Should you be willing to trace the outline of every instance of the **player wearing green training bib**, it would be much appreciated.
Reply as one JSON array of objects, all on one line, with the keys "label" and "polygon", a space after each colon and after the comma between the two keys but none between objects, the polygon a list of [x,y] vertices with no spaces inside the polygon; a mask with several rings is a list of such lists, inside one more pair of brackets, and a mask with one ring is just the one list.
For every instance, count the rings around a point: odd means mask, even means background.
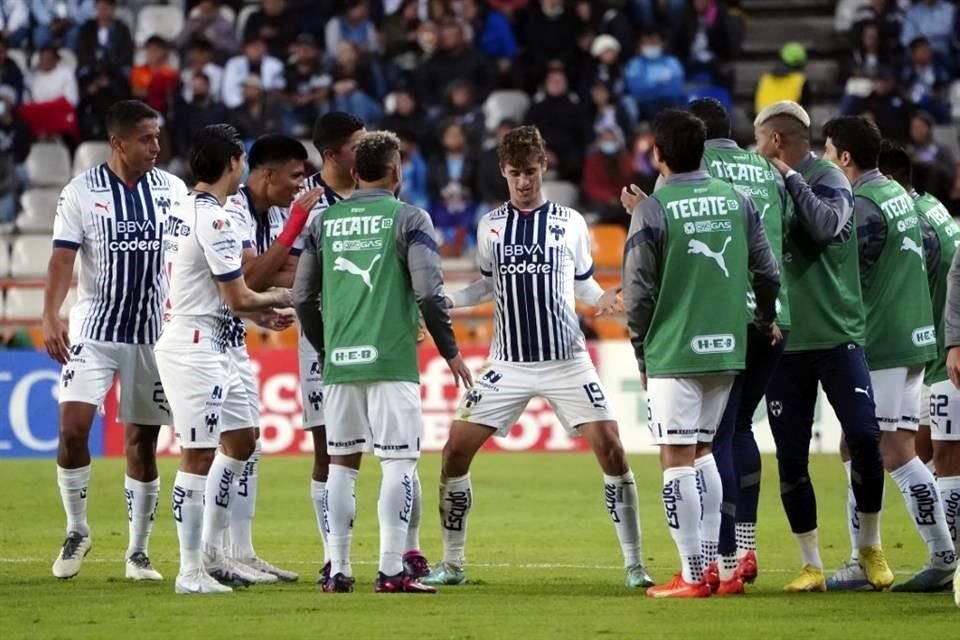
[{"label": "player wearing green training bib", "polygon": [[413,486],[422,438],[417,350],[418,308],[441,354],[448,360],[456,382],[473,383],[458,351],[443,300],[439,254],[428,213],[399,201],[394,195],[401,183],[399,141],[391,132],[366,133],[357,146],[354,172],[360,187],[350,197],[331,206],[310,225],[310,244],[301,256],[294,285],[294,300],[304,333],[323,359],[328,452],[332,458],[326,490],[327,544],[331,561],[330,578],[322,587],[328,592],[352,591],[354,582],[350,558],[351,527],[355,517],[355,485],[362,452],[369,447],[380,460],[383,474],[379,503],[381,533],[380,562],[375,591],[389,593],[435,591],[404,569],[403,554],[414,505]]},{"label": "player wearing green training bib", "polygon": [[659,598],[708,597],[720,581],[715,566],[723,486],[710,447],[728,399],[736,373],[745,367],[747,328],[744,304],[752,273],[756,301],[755,324],[768,341],[774,339],[775,300],[779,287],[778,267],[753,202],[728,182],[714,178],[700,168],[706,130],[701,120],[682,110],[662,111],[654,121],[654,152],[666,181],[652,196],[642,199],[634,210],[624,258],[623,295],[632,342],[648,395],[649,427],[654,441],[660,446],[664,472],[662,494],[669,527],[681,557],[682,569],[669,583],[649,589],[647,595]]},{"label": "player wearing green training bib", "polygon": [[[865,349],[881,433],[880,446],[884,465],[901,490],[907,509],[928,549],[929,563],[908,581],[894,587],[898,591],[934,591],[951,581],[956,560],[934,477],[915,453],[914,439],[919,420],[924,364],[936,358],[936,341],[919,218],[912,196],[898,183],[882,175],[877,168],[882,136],[874,124],[862,117],[842,117],[828,122],[823,131],[826,138],[825,157],[838,165],[853,184],[860,273],[866,317]],[[858,526],[852,492],[848,500],[848,519],[853,557],[857,558]]]}]

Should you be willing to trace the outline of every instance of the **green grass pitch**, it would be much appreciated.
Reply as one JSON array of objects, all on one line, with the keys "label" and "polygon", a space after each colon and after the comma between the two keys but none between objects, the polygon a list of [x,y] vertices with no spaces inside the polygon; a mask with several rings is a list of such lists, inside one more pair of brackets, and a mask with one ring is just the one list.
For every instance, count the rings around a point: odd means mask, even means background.
[{"label": "green grass pitch", "polygon": [[[178,545],[168,500],[176,461],[163,460],[161,502],[150,553],[165,582],[137,585],[124,582],[122,558],[127,539],[122,460],[95,460],[89,502],[94,545],[81,574],[71,581],[55,581],[49,570],[64,533],[53,461],[0,461],[0,635],[3,639],[160,638],[382,638],[764,638],[960,638],[960,615],[949,594],[842,593],[787,595],[780,590],[798,567],[798,555],[779,502],[774,459],[766,457],[759,529],[760,577],[745,596],[697,601],[654,601],[624,587],[619,548],[603,505],[600,473],[591,456],[582,454],[481,454],[473,470],[475,497],[468,540],[469,586],[445,589],[436,596],[378,595],[372,592],[378,544],[376,521],[377,465],[368,459],[360,476],[354,550],[357,593],[323,595],[313,583],[322,555],[309,496],[310,459],[302,457],[267,458],[262,464],[255,542],[259,553],[272,562],[301,572],[298,584],[253,588],[222,596],[188,597],[173,594]],[[679,564],[659,503],[660,473],[656,457],[633,456],[631,462],[639,483],[645,558],[655,580],[668,580]],[[821,545],[828,570],[840,565],[849,551],[843,511],[847,484],[838,458],[815,455],[812,464],[819,499]],[[890,562],[900,581],[926,559],[922,543],[908,520],[897,487],[888,484],[882,535]],[[423,549],[433,562],[440,556],[437,508],[438,455],[426,455],[421,464],[424,498]]]}]

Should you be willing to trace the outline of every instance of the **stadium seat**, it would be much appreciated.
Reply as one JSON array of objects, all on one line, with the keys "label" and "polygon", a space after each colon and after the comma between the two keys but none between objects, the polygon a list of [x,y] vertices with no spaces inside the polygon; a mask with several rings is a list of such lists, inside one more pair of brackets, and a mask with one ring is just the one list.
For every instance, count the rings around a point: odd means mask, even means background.
[{"label": "stadium seat", "polygon": [[242,7],[237,15],[236,26],[238,38],[242,40],[244,28],[246,23],[252,14],[259,10],[260,6],[257,4],[249,4]]},{"label": "stadium seat", "polygon": [[[220,6],[220,12],[221,16],[231,23],[235,22],[236,18],[236,14],[232,8],[228,6]],[[199,6],[195,6],[189,13],[189,18],[199,17],[200,12]]]},{"label": "stadium seat", "polygon": [[525,92],[517,90],[499,90],[490,94],[483,106],[483,111],[487,130],[493,131],[503,119],[511,119],[522,122],[530,104],[530,98]]},{"label": "stadium seat", "polygon": [[312,139],[306,138],[298,140],[302,144],[303,144],[307,152],[308,157],[307,161],[315,167],[318,171],[322,168],[323,162],[322,156],[313,143]]},{"label": "stadium seat", "polygon": [[39,318],[42,314],[44,293],[42,288],[36,287],[16,287],[6,290],[5,317],[9,320],[22,320]]},{"label": "stadium seat", "polygon": [[543,194],[546,199],[564,206],[573,207],[577,206],[579,199],[579,189],[575,184],[563,181],[545,181],[543,184]]},{"label": "stadium seat", "polygon": [[10,247],[6,239],[0,238],[0,278],[5,278],[9,276],[10,264]]},{"label": "stadium seat", "polygon": [[183,10],[178,6],[148,5],[141,8],[137,16],[136,34],[135,39],[138,46],[142,46],[150,36],[157,35],[169,40],[175,39],[182,31],[184,24],[184,17]]},{"label": "stadium seat", "polygon": [[25,232],[52,232],[59,196],[59,190],[50,188],[35,188],[27,191],[21,196],[21,203],[22,211],[16,221],[18,229]]},{"label": "stadium seat", "polygon": [[937,145],[945,149],[954,158],[960,157],[960,141],[958,141],[958,128],[954,125],[935,125],[932,132],[934,141]]},{"label": "stadium seat", "polygon": [[129,7],[117,6],[114,11],[114,15],[117,20],[124,22],[131,31],[131,33],[135,25],[135,15],[133,10]]},{"label": "stadium seat", "polygon": [[49,235],[21,235],[14,239],[11,258],[10,270],[12,277],[44,277],[47,273],[48,262],[52,251],[52,245]]},{"label": "stadium seat", "polygon": [[40,187],[44,186],[62,188],[71,178],[71,163],[68,150],[62,143],[54,142],[40,142],[33,145],[25,163],[29,181],[31,187]]},{"label": "stadium seat", "polygon": [[108,161],[110,156],[110,148],[109,143],[98,141],[87,141],[80,144],[75,153],[73,163],[73,175],[75,176],[101,164]]},{"label": "stadium seat", "polygon": [[591,227],[591,233],[593,240],[593,260],[596,268],[614,268],[619,269],[622,265],[624,246],[626,239],[626,233],[622,226],[610,224],[599,224]]}]

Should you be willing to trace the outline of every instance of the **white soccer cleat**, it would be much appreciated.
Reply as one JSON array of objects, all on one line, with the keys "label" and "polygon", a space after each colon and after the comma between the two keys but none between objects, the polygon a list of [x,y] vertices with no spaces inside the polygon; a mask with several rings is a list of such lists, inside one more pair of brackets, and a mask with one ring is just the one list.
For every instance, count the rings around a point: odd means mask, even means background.
[{"label": "white soccer cleat", "polygon": [[247,558],[233,558],[233,561],[257,572],[274,576],[281,582],[295,582],[300,578],[297,573],[279,568],[257,556]]},{"label": "white soccer cleat", "polygon": [[160,581],[163,579],[161,574],[155,570],[148,556],[143,552],[136,552],[126,559],[125,575],[127,579],[137,581]]},{"label": "white soccer cleat", "polygon": [[230,593],[234,589],[220,583],[202,569],[197,569],[186,573],[182,573],[178,574],[175,582],[175,593],[180,594],[207,594]]},{"label": "white soccer cleat", "polygon": [[953,583],[953,593],[955,605],[960,608],[960,566],[959,564],[954,574]]},{"label": "white soccer cleat", "polygon": [[278,582],[278,576],[262,572],[242,564],[219,553],[212,557],[204,552],[204,568],[211,576],[220,582],[246,586],[254,584],[272,584]]},{"label": "white soccer cleat", "polygon": [[79,573],[84,559],[92,547],[92,539],[90,535],[85,536],[76,531],[70,531],[63,543],[60,552],[52,568],[53,575],[59,579],[71,579]]}]

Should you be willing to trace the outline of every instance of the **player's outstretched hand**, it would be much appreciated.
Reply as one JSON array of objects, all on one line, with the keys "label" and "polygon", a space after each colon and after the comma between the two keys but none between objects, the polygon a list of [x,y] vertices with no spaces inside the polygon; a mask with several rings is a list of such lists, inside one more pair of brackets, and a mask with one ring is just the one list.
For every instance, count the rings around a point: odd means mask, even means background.
[{"label": "player's outstretched hand", "polygon": [[296,320],[296,314],[294,310],[290,308],[285,308],[281,309],[270,309],[262,313],[255,321],[257,324],[269,330],[276,331],[282,331],[288,328],[294,324]]},{"label": "player's outstretched hand", "polygon": [[947,353],[947,360],[946,364],[949,377],[951,381],[957,389],[960,389],[960,347],[951,347]]},{"label": "player's outstretched hand", "polygon": [[635,207],[648,197],[638,185],[631,184],[622,188],[620,200],[628,216],[633,214]]},{"label": "player's outstretched hand", "polygon": [[48,317],[44,316],[42,323],[42,328],[45,348],[52,359],[63,365],[67,364],[70,358],[70,354],[69,350],[70,346],[69,333],[67,323],[58,317]]},{"label": "player's outstretched hand", "polygon": [[319,201],[324,191],[318,187],[304,192],[295,202],[308,214]]},{"label": "player's outstretched hand", "polygon": [[461,380],[465,388],[469,388],[473,386],[473,382],[472,373],[466,365],[461,355],[459,354],[447,361],[449,367],[454,377],[455,384],[459,388]]},{"label": "player's outstretched hand", "polygon": [[610,316],[624,313],[624,303],[622,293],[622,287],[618,286],[605,291],[600,298],[597,304],[596,316]]},{"label": "player's outstretched hand", "polygon": [[291,289],[283,288],[272,288],[268,291],[274,298],[274,302],[272,306],[275,308],[291,308],[294,306]]}]

